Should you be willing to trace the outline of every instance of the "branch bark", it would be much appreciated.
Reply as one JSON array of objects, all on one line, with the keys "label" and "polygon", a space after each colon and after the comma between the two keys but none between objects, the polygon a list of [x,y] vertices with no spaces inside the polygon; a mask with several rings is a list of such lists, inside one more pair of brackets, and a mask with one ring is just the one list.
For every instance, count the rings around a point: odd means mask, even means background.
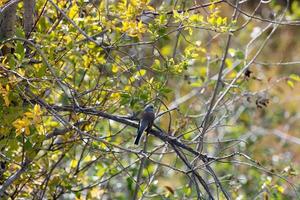
[{"label": "branch bark", "polygon": [[22,173],[24,173],[27,169],[29,165],[31,162],[30,160],[26,159],[26,160],[20,169],[14,174],[7,179],[0,188],[0,197],[4,197],[3,196],[6,190],[14,181],[20,177]]},{"label": "branch bark", "polygon": [[[16,17],[16,13],[17,3],[20,1],[12,1],[14,2],[10,2],[3,7],[0,11],[0,41],[5,39],[14,36],[15,30]],[[5,46],[1,48],[2,54],[3,55],[9,53],[11,48]],[[0,54],[1,56],[1,52]]]},{"label": "branch bark", "polygon": [[28,38],[29,37],[33,27],[34,21],[34,16],[35,0],[24,0],[24,16],[23,23],[26,38]]}]

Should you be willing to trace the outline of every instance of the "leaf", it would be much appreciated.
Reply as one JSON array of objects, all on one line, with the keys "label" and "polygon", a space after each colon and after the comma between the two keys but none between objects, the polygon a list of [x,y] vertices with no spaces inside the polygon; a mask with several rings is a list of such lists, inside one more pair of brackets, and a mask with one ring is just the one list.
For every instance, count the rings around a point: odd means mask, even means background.
[{"label": "leaf", "polygon": [[216,21],[216,25],[219,26],[221,26],[223,22],[223,21],[222,17],[218,17]]},{"label": "leaf", "polygon": [[241,60],[243,60],[245,57],[244,53],[241,51],[239,49],[236,53],[236,57]]},{"label": "leaf", "polygon": [[121,99],[120,98],[120,93],[119,92],[115,92],[111,94],[111,97],[115,100]]},{"label": "leaf", "polygon": [[70,163],[70,167],[73,168],[75,168],[77,166],[78,162],[76,159],[73,159]]},{"label": "leaf", "polygon": [[180,19],[180,15],[177,10],[173,10],[173,17],[176,19]]},{"label": "leaf", "polygon": [[227,58],[225,62],[228,68],[232,68],[233,64],[233,63],[232,59],[228,58]]},{"label": "leaf", "polygon": [[214,26],[216,22],[216,18],[213,16],[210,17],[209,16],[207,20],[209,24]]},{"label": "leaf", "polygon": [[284,192],[284,188],[281,186],[277,185],[277,186],[278,193],[279,191],[282,195]]},{"label": "leaf", "polygon": [[235,56],[236,52],[236,50],[232,48],[229,48],[228,50],[228,54],[233,57]]},{"label": "leaf", "polygon": [[227,25],[227,17],[224,17],[222,20],[223,25]]},{"label": "leaf", "polygon": [[22,133],[26,133],[24,134],[28,135],[30,134],[30,128],[29,130],[30,122],[28,119],[29,118],[23,117],[22,119],[18,119],[13,122],[12,124],[16,129],[16,136],[18,136]]},{"label": "leaf", "polygon": [[192,191],[191,188],[192,187],[185,187],[184,190],[184,194],[188,196],[190,196]]},{"label": "leaf", "polygon": [[115,64],[113,64],[112,67],[112,71],[113,73],[117,73],[119,70],[118,66]]},{"label": "leaf", "polygon": [[34,124],[37,124],[41,122],[41,116],[43,112],[42,111],[40,105],[36,104],[35,104],[34,108],[29,111],[30,112],[25,112],[24,115],[28,118],[32,120]]},{"label": "leaf", "polygon": [[197,81],[190,84],[192,87],[201,87],[203,85],[202,81]]},{"label": "leaf", "polygon": [[208,7],[210,11],[213,11],[216,7],[214,3],[213,3]]},{"label": "leaf", "polygon": [[160,90],[161,92],[167,94],[165,93],[169,93],[173,91],[173,89],[169,88],[163,88]]},{"label": "leaf", "polygon": [[163,56],[167,56],[171,55],[173,48],[172,50],[172,46],[168,45],[164,45],[166,46],[162,47],[161,52]]},{"label": "leaf", "polygon": [[292,88],[294,88],[294,82],[289,80],[288,79],[287,84]]},{"label": "leaf", "polygon": [[18,141],[15,139],[10,139],[7,144],[8,144],[12,151],[15,150],[17,150],[19,147]]},{"label": "leaf", "polygon": [[106,171],[104,167],[101,165],[97,165],[98,170],[97,171],[96,175],[99,177],[102,177]]},{"label": "leaf", "polygon": [[147,71],[143,69],[139,70],[138,72],[140,76],[144,76],[145,75]]},{"label": "leaf", "polygon": [[131,95],[127,93],[121,93],[120,97],[121,96],[123,98],[131,98]]},{"label": "leaf", "polygon": [[76,3],[74,3],[72,7],[71,7],[68,15],[71,19],[74,18],[77,14],[79,10],[79,9]]},{"label": "leaf", "polygon": [[292,74],[288,77],[291,79],[298,82],[300,81],[300,76],[296,74]]},{"label": "leaf", "polygon": [[24,46],[21,42],[17,42],[16,49],[15,47],[15,52],[14,56],[15,54],[19,60],[22,60],[24,58],[25,54],[25,50]]},{"label": "leaf", "polygon": [[35,71],[37,77],[41,78],[42,77],[45,75],[47,69],[46,65],[39,64],[35,64],[34,67],[38,69]]},{"label": "leaf", "polygon": [[24,149],[27,151],[32,150],[32,143],[28,140],[27,140],[24,145]]},{"label": "leaf", "polygon": [[17,28],[16,31],[16,36],[21,38],[25,38],[25,33],[23,29],[21,28]]}]

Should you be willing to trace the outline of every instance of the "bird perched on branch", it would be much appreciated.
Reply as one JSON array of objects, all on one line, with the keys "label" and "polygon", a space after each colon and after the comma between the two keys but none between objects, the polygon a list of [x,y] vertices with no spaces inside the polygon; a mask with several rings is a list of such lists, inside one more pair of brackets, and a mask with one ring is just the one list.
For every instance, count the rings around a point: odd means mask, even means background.
[{"label": "bird perched on branch", "polygon": [[152,126],[155,118],[154,107],[151,103],[144,108],[139,124],[139,127],[137,131],[137,135],[134,144],[137,145],[138,145],[141,137],[144,131],[149,130]]}]

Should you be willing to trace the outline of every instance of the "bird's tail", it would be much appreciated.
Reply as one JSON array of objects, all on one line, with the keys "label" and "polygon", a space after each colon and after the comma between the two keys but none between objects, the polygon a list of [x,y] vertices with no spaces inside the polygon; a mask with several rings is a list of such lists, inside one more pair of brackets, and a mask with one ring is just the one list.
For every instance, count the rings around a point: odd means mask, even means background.
[{"label": "bird's tail", "polygon": [[139,130],[137,133],[137,134],[134,144],[137,145],[138,145],[143,132],[143,130]]}]

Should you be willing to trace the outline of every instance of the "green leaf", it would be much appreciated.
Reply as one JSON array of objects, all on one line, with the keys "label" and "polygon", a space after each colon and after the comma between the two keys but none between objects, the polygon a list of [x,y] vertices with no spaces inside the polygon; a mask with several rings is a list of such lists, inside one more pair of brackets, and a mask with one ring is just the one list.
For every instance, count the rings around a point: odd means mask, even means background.
[{"label": "green leaf", "polygon": [[161,91],[160,92],[164,93],[165,94],[169,93],[173,91],[173,89],[169,88],[163,88],[159,90]]},{"label": "green leaf", "polygon": [[21,38],[25,38],[25,34],[23,29],[21,28],[17,28],[16,31],[16,36]]},{"label": "green leaf", "polygon": [[201,87],[203,85],[202,81],[199,80],[199,81],[194,82],[190,84],[192,87]]},{"label": "green leaf", "polygon": [[46,65],[42,65],[36,72],[37,77],[43,77],[45,74],[47,69]]},{"label": "green leaf", "polygon": [[29,138],[24,144],[24,148],[27,152],[28,151],[32,150],[32,144],[29,140]]},{"label": "green leaf", "polygon": [[241,60],[242,60],[246,57],[245,56],[243,52],[239,50],[239,51],[236,52],[236,57]]},{"label": "green leaf", "polygon": [[17,45],[16,46],[14,55],[19,59],[17,60],[22,60],[24,58],[25,54],[25,49],[22,43],[21,42],[17,42]]},{"label": "green leaf", "polygon": [[17,150],[19,146],[18,143],[18,141],[14,139],[10,139],[8,143],[8,144],[11,149],[9,150],[13,151]]}]

